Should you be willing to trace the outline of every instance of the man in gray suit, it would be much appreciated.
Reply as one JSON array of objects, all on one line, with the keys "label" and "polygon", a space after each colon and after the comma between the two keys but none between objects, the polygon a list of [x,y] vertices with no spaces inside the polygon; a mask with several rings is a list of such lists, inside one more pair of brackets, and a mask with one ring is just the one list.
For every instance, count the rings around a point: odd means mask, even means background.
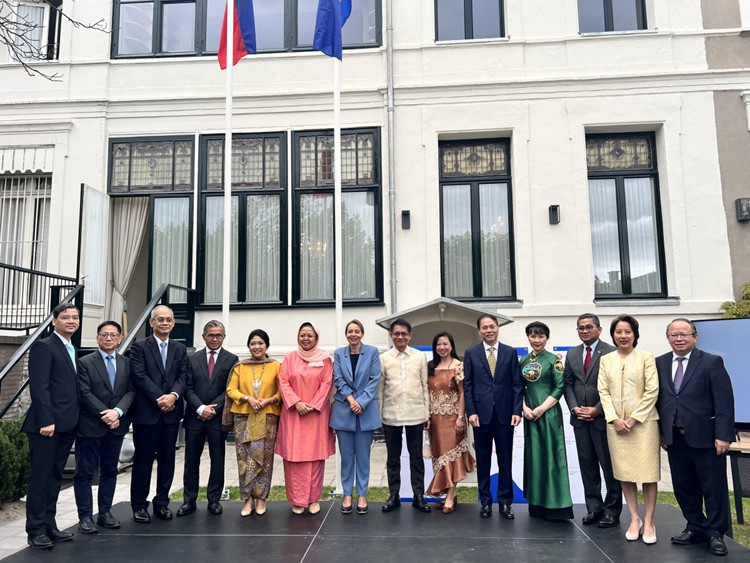
[{"label": "man in gray suit", "polygon": [[75,452],[76,470],[74,477],[74,490],[79,519],[79,531],[84,534],[92,534],[98,531],[93,520],[92,477],[98,465],[100,469],[98,492],[98,517],[96,523],[101,527],[109,529],[120,528],[120,522],[110,513],[117,480],[119,456],[124,437],[131,425],[127,414],[135,396],[135,389],[130,381],[129,360],[116,352],[121,340],[121,326],[114,321],[105,321],[97,327],[98,350],[80,359],[78,373],[81,407]]},{"label": "man in gray suit", "polygon": [[[597,387],[600,356],[614,351],[615,347],[599,340],[602,330],[599,319],[595,314],[585,313],[577,318],[577,331],[582,344],[569,350],[566,357],[564,376],[565,387],[564,393],[571,415],[571,424],[574,428],[580,470],[584,488],[587,512],[582,521],[586,525],[598,523],[599,527],[606,528],[617,526],[622,508],[622,492],[620,482],[614,478],[607,440],[606,427]],[[602,501],[600,467],[604,475],[607,489],[606,497]]]}]

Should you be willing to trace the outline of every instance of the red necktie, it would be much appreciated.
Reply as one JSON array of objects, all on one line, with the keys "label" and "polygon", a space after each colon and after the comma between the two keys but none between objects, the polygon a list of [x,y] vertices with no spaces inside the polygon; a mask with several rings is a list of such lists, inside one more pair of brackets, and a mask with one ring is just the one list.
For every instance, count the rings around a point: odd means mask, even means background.
[{"label": "red necktie", "polygon": [[586,355],[584,361],[584,374],[587,373],[591,362],[591,347],[587,345],[586,350]]},{"label": "red necktie", "polygon": [[215,351],[210,351],[208,363],[208,368],[209,380],[210,378],[211,380],[215,365]]}]

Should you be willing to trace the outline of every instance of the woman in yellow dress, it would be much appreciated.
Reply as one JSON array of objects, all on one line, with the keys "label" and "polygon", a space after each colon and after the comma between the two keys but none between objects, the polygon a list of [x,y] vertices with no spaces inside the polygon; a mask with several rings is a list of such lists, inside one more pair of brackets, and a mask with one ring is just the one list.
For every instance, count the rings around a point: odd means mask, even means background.
[{"label": "woman in yellow dress", "polygon": [[266,356],[270,341],[267,333],[259,328],[250,333],[247,343],[251,356],[235,365],[227,386],[227,395],[232,401],[230,409],[234,416],[234,432],[239,474],[240,495],[245,501],[240,516],[248,517],[254,509],[258,516],[266,513],[266,500],[270,491],[273,470],[274,452],[277,434],[281,401],[279,386],[280,363]]},{"label": "woman in yellow dress", "polygon": [[[636,349],[639,336],[639,325],[637,320],[629,315],[619,315],[611,324],[610,333],[617,350],[601,357],[598,381],[598,390],[607,424],[607,434],[614,475],[622,484],[622,488],[631,518],[630,525],[625,535],[627,540],[634,541],[642,534],[643,543],[654,544],[657,540],[654,519],[658,481],[660,477],[660,438],[656,405],[658,394],[658,377],[653,354]],[[640,481],[643,487],[645,511],[644,520],[639,518],[637,500],[637,485]]]}]

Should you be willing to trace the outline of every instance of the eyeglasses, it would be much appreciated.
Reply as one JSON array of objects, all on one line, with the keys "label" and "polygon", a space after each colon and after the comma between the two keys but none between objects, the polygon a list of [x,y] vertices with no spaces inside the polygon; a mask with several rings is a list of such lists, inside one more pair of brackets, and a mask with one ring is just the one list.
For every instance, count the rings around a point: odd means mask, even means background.
[{"label": "eyeglasses", "polygon": [[587,325],[583,326],[578,326],[577,329],[578,332],[585,332],[594,330],[597,327],[594,325]]},{"label": "eyeglasses", "polygon": [[99,332],[98,337],[104,340],[114,340],[120,338],[120,334],[114,333],[100,333]]},{"label": "eyeglasses", "polygon": [[667,333],[667,337],[670,339],[674,340],[679,339],[687,339],[695,335],[695,333],[689,333],[691,334],[683,333]]},{"label": "eyeglasses", "polygon": [[203,336],[207,339],[209,339],[220,340],[225,338],[225,335],[223,334],[207,334]]},{"label": "eyeglasses", "polygon": [[171,317],[158,317],[153,319],[151,319],[158,323],[170,323],[170,324],[174,322],[174,319]]},{"label": "eyeglasses", "polygon": [[395,338],[402,337],[407,337],[411,334],[407,332],[392,332],[391,335],[393,337],[397,337]]}]

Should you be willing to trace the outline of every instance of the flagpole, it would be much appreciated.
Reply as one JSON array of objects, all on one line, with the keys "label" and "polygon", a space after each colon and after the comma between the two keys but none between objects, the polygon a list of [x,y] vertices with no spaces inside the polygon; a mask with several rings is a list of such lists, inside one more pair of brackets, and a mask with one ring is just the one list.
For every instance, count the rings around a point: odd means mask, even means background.
[{"label": "flagpole", "polygon": [[[342,252],[343,242],[341,171],[341,144],[340,91],[340,69],[341,61],[335,57],[331,57],[333,64],[333,74],[334,86],[333,90],[334,114],[334,246],[335,252],[334,256],[335,270],[335,339],[336,349],[342,345],[343,323],[343,263]],[[340,455],[337,449],[336,456],[336,494],[343,494],[340,466]]]},{"label": "flagpole", "polygon": [[227,331],[229,330],[229,314],[231,262],[231,211],[232,165],[232,103],[234,44],[234,15],[235,9],[234,0],[228,0],[226,11],[227,16],[226,35],[227,48],[226,53],[225,119],[224,168],[224,210],[223,261],[222,284],[222,321]]}]

